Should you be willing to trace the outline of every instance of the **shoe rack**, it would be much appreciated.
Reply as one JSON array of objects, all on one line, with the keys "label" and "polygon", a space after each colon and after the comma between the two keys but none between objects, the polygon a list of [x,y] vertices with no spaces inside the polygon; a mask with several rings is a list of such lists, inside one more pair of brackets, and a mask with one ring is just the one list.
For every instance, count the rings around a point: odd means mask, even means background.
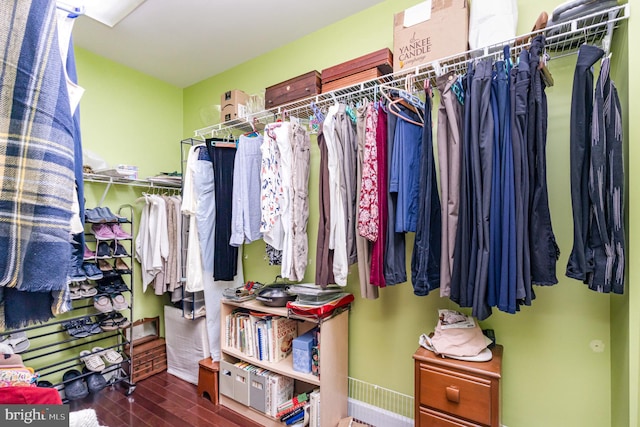
[{"label": "shoe rack", "polygon": [[[0,337],[7,336],[25,336],[28,344],[20,343],[26,349],[20,352],[24,365],[33,368],[39,375],[39,382],[57,389],[63,398],[63,402],[67,401],[64,391],[66,383],[86,382],[97,373],[104,377],[107,386],[122,382],[126,385],[126,395],[132,394],[136,386],[131,380],[131,365],[124,349],[130,346],[132,310],[134,301],[133,278],[135,273],[133,258],[134,243],[132,238],[134,227],[132,205],[122,205],[117,210],[117,220],[105,224],[117,224],[120,230],[132,237],[120,237],[113,247],[117,249],[119,244],[127,255],[115,257],[112,249],[109,257],[97,258],[97,245],[103,241],[91,232],[92,223],[85,223],[85,234],[86,247],[93,250],[94,256],[89,258],[89,250],[84,253],[83,271],[94,271],[93,279],[81,280],[80,274],[75,276],[69,286],[72,297],[70,310],[43,324],[4,332]],[[95,275],[95,269],[89,269],[87,263],[93,264],[104,275],[99,280]],[[79,375],[67,375],[74,370],[78,371]],[[102,268],[97,267],[99,260],[104,261]],[[104,314],[110,304],[112,310]],[[121,271],[116,271],[116,261]]]}]

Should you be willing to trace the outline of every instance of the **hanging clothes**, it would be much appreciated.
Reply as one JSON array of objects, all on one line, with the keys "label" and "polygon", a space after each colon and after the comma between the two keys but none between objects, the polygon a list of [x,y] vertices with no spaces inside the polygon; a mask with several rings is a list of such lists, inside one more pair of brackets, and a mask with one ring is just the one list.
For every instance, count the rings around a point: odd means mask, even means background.
[{"label": "hanging clothes", "polygon": [[463,81],[463,86],[465,91],[464,116],[464,128],[462,141],[461,164],[460,193],[458,225],[456,236],[450,293],[450,299],[455,302],[461,307],[471,307],[473,303],[473,296],[477,259],[477,250],[476,211],[474,207],[475,192],[474,177],[472,170],[471,143],[471,94],[474,81],[473,77],[475,72],[473,62],[469,61],[468,69]]},{"label": "hanging clothes", "polygon": [[515,205],[512,138],[511,129],[511,107],[509,85],[510,71],[509,46],[504,46],[504,60],[495,62],[494,66],[495,70],[492,84],[491,99],[494,122],[493,166],[492,177],[490,223],[490,242],[488,288],[488,305],[509,313],[516,313],[516,256]]},{"label": "hanging clothes", "polygon": [[292,178],[290,199],[291,213],[291,248],[292,252],[291,261],[291,267],[288,278],[294,281],[302,281],[305,275],[308,259],[308,240],[307,229],[309,214],[309,208],[308,185],[310,173],[310,137],[308,131],[298,118],[291,117],[291,134],[290,139],[292,146]]},{"label": "hanging clothes", "polygon": [[416,232],[418,213],[418,199],[420,182],[418,172],[420,168],[420,155],[422,144],[422,128],[407,120],[418,121],[417,117],[406,109],[401,109],[400,116],[395,129],[393,150],[391,160],[391,171],[389,187],[389,192],[397,194],[397,202],[394,228],[396,233]]},{"label": "hanging clothes", "polygon": [[260,228],[261,212],[255,207],[260,205],[260,182],[261,152],[260,148],[263,142],[263,137],[256,133],[240,136],[235,160],[233,180],[232,203],[231,235],[229,245],[237,247],[245,243],[250,243],[261,238]]},{"label": "hanging clothes", "polygon": [[[379,216],[377,238],[372,244],[371,251],[371,266],[370,281],[372,285],[379,287],[384,287],[387,285],[385,273],[385,251],[387,247],[389,216],[389,200],[387,172],[388,168],[387,162],[388,144],[387,112],[380,101],[377,106],[377,120],[375,134],[375,139],[377,159],[377,168],[378,178],[377,189],[379,206],[378,211]],[[376,105],[372,106],[375,110]]]},{"label": "hanging clothes", "polygon": [[[374,167],[370,162],[376,158],[375,135],[375,129],[369,128],[373,121],[377,122],[377,111],[374,119],[372,112],[374,103],[364,102],[357,109],[356,133],[358,149],[358,155],[356,171],[356,197],[358,201],[357,219],[358,229],[356,236],[356,244],[360,290],[362,298],[375,299],[379,296],[376,287],[371,285],[371,257],[369,240],[365,237],[368,229],[366,225],[369,222],[377,221],[377,161]],[[371,195],[370,190],[375,184],[376,188],[375,200]],[[376,212],[369,212],[373,204]],[[370,144],[372,138],[374,144],[372,148]]]},{"label": "hanging clothes", "polygon": [[595,46],[584,44],[579,48],[574,76],[571,106],[570,149],[571,192],[573,219],[573,246],[568,261],[566,271],[567,276],[584,282],[587,278],[587,256],[585,252],[587,245],[587,237],[591,212],[589,208],[589,168],[591,145],[591,124],[593,113],[593,66],[604,54],[603,50]]},{"label": "hanging clothes", "polygon": [[545,90],[545,84],[542,77],[542,73],[538,66],[545,43],[545,35],[538,35],[533,40],[529,49],[530,55],[531,84],[529,92],[529,117],[527,142],[529,153],[529,170],[531,189],[530,207],[531,211],[530,222],[530,238],[531,275],[532,283],[539,285],[551,285],[559,283],[556,277],[556,263],[559,257],[560,253],[552,228],[548,199],[546,168],[547,105]]},{"label": "hanging clothes", "polygon": [[513,154],[514,175],[516,244],[516,288],[515,297],[518,304],[530,305],[534,297],[531,282],[529,232],[529,175],[528,152],[526,139],[528,118],[528,93],[530,84],[529,51],[523,48],[519,57],[518,65],[511,70],[510,77],[511,84],[510,88],[511,100],[511,131]]},{"label": "hanging clothes", "polygon": [[234,164],[236,152],[236,148],[217,147],[209,143],[207,147],[213,164],[215,196],[215,222],[213,275],[215,280],[232,280],[237,272],[237,260],[238,248],[230,245],[231,229],[231,216],[233,184]]},{"label": "hanging clothes", "polygon": [[436,84],[440,94],[440,103],[438,114],[437,140],[442,202],[442,211],[441,216],[442,220],[440,278],[440,297],[446,297],[450,295],[450,287],[459,210],[460,172],[460,166],[462,142],[462,127],[463,107],[453,90],[454,85],[458,85],[458,79],[454,72],[449,72],[436,78]]},{"label": "hanging clothes", "polygon": [[589,210],[591,214],[589,225],[586,251],[588,268],[586,282],[590,289],[600,292],[622,294],[624,290],[625,257],[624,210],[623,198],[624,192],[624,170],[622,146],[622,122],[621,107],[616,88],[610,77],[610,58],[603,59],[595,90],[591,135],[591,146],[589,170]]},{"label": "hanging clothes", "polygon": [[426,94],[424,112],[424,124],[422,130],[422,140],[420,156],[418,210],[415,238],[411,264],[412,274],[412,282],[415,295],[422,296],[428,295],[430,291],[440,287],[441,233],[441,206],[438,193],[434,157],[433,152],[431,108],[431,89],[425,89]]},{"label": "hanging clothes", "polygon": [[329,247],[331,222],[330,223],[331,210],[330,184],[328,162],[328,151],[324,129],[324,121],[319,126],[317,141],[320,153],[319,172],[319,218],[317,242],[316,253],[316,270],[315,283],[325,289],[328,284],[336,283],[333,274],[333,249]]},{"label": "hanging clothes", "polygon": [[393,285],[406,282],[407,280],[405,254],[405,234],[396,232],[395,228],[396,220],[396,214],[398,202],[398,193],[391,191],[392,160],[395,147],[395,134],[399,118],[387,109],[387,150],[386,154],[387,166],[386,172],[387,176],[386,182],[387,186],[386,196],[388,209],[386,233],[384,256],[384,276],[386,285]]}]

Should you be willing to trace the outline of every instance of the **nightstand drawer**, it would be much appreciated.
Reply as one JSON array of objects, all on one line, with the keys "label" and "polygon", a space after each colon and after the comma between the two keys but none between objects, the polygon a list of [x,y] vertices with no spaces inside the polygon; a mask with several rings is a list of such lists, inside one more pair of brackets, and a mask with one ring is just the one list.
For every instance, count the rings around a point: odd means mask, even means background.
[{"label": "nightstand drawer", "polygon": [[432,427],[483,427],[483,426],[449,416],[445,414],[433,411],[427,408],[421,407],[420,410],[419,418],[420,425]]},{"label": "nightstand drawer", "polygon": [[420,369],[420,404],[460,417],[486,425],[491,424],[491,381],[486,379],[433,366],[421,364]]}]

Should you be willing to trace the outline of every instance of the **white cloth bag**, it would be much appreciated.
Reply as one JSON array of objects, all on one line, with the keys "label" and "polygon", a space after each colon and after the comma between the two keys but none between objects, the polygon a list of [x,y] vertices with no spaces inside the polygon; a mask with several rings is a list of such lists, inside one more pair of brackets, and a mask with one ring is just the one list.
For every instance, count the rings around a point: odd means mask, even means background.
[{"label": "white cloth bag", "polygon": [[503,42],[504,41],[515,38],[517,29],[518,15],[517,0],[472,0],[470,7],[469,30],[469,45],[472,50],[481,48]]}]

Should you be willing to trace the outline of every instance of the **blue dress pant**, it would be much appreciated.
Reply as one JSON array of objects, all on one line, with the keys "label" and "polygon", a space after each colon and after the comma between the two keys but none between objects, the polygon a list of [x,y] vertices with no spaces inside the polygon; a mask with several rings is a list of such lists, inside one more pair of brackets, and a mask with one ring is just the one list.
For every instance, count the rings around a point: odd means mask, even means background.
[{"label": "blue dress pant", "polygon": [[[386,285],[388,286],[402,283],[407,281],[405,250],[405,237],[404,233],[396,233],[395,229],[397,200],[397,193],[388,192],[388,224],[386,234],[384,257],[384,274]],[[395,134],[398,118],[391,112],[387,110],[387,159],[391,159],[393,154]],[[391,176],[391,161],[387,161],[387,189],[389,187]]]},{"label": "blue dress pant", "polygon": [[412,255],[412,282],[415,295],[422,296],[428,295],[431,290],[436,289],[440,286],[441,230],[442,225],[441,212],[441,206],[438,192],[433,151],[433,136],[431,111],[432,105],[430,91],[426,95],[424,113],[424,123],[422,131],[422,143],[420,157],[418,211],[415,239]]}]

